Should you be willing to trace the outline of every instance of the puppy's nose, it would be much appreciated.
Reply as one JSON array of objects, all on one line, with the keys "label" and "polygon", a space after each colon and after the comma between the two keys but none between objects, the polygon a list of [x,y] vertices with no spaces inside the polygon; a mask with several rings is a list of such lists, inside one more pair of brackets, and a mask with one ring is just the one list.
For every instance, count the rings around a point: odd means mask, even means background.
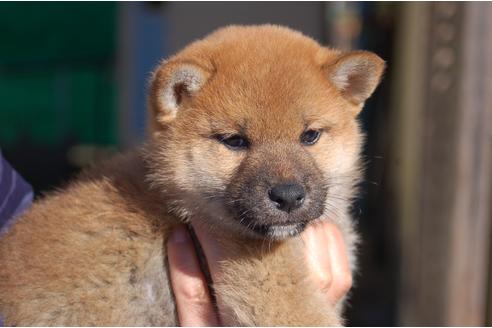
[{"label": "puppy's nose", "polygon": [[281,210],[289,213],[294,210],[298,208],[303,204],[305,196],[305,191],[303,187],[299,184],[292,183],[294,184],[282,184],[274,186],[269,192],[269,197],[271,201],[275,203],[276,207]]}]

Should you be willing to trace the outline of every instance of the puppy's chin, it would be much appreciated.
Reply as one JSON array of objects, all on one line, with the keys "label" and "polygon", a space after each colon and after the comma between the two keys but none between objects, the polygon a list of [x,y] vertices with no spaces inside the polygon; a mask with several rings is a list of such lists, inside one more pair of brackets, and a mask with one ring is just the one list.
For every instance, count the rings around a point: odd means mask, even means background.
[{"label": "puppy's chin", "polygon": [[271,225],[265,226],[260,226],[253,229],[254,232],[260,235],[264,238],[275,240],[280,240],[295,236],[301,233],[306,227],[307,223],[301,222],[302,223],[278,224]]},{"label": "puppy's chin", "polygon": [[259,239],[281,240],[292,237],[296,236],[302,232],[305,228],[308,222],[299,222],[297,223],[271,224],[267,225],[256,225],[254,224],[242,225],[242,233],[252,238]]}]

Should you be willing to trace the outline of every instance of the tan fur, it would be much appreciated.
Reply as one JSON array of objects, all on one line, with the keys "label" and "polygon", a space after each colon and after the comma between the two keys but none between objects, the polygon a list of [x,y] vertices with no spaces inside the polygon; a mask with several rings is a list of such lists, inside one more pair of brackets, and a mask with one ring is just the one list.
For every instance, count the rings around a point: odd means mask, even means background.
[{"label": "tan fur", "polygon": [[[168,280],[165,243],[172,228],[181,221],[192,220],[201,229],[207,229],[230,251],[231,257],[222,263],[221,275],[213,282],[223,323],[230,325],[341,325],[340,316],[322,293],[308,278],[302,264],[301,241],[296,237],[278,241],[261,239],[234,219],[225,200],[231,194],[245,194],[244,188],[256,183],[246,195],[254,200],[262,197],[266,181],[306,180],[312,195],[326,195],[318,205],[315,198],[305,200],[314,213],[323,207],[322,216],[338,224],[344,233],[353,267],[356,238],[349,214],[350,206],[360,174],[359,156],[362,139],[355,117],[379,81],[385,64],[376,55],[365,52],[343,54],[320,46],[314,41],[289,29],[267,25],[254,27],[228,27],[192,44],[160,65],[153,76],[149,94],[150,136],[148,144],[136,152],[120,156],[88,172],[67,187],[38,201],[0,241],[0,313],[9,325],[177,325],[175,307]],[[244,133],[252,143],[249,149],[235,152],[214,139],[214,135]],[[315,146],[300,145],[299,137],[307,129],[323,129],[323,134]],[[263,220],[278,220],[271,214]],[[326,193],[316,193],[317,185]]]}]

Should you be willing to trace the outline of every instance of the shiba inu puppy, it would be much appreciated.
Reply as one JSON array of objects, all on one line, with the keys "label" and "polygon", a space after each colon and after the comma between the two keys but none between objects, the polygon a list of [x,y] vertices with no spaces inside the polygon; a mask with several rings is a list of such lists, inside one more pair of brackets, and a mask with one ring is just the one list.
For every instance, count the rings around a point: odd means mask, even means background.
[{"label": "shiba inu puppy", "polygon": [[[135,152],[120,156],[87,172],[67,187],[38,201],[0,241],[0,313],[8,325],[178,325],[167,271],[165,242],[171,230],[180,222],[190,221],[219,240],[233,255],[221,264],[221,276],[213,283],[221,317],[225,325],[341,325],[340,315],[307,277],[302,263],[301,242],[296,236],[312,221],[322,218],[334,221],[343,232],[353,267],[356,238],[349,215],[351,200],[360,177],[360,151],[362,139],[356,116],[379,82],[385,64],[377,55],[367,52],[343,53],[323,47],[310,38],[284,27],[266,26],[234,26],[221,29],[194,43],[161,64],[153,74],[149,92],[149,139],[147,144]],[[269,248],[261,247],[269,240]]]}]

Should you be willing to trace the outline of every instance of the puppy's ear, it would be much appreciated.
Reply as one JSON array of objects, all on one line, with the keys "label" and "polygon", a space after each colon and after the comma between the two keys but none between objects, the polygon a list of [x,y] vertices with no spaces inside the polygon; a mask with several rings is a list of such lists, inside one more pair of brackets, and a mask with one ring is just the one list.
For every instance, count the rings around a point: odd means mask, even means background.
[{"label": "puppy's ear", "polygon": [[323,67],[330,80],[346,99],[355,105],[361,107],[373,92],[378,85],[385,67],[385,63],[380,57],[373,53],[365,51],[356,51],[339,55]]},{"label": "puppy's ear", "polygon": [[151,130],[153,130],[161,128],[174,119],[180,110],[203,86],[210,77],[211,73],[197,64],[189,61],[184,62],[177,60],[169,62],[164,62],[154,73],[151,81],[149,99],[150,120]]}]

